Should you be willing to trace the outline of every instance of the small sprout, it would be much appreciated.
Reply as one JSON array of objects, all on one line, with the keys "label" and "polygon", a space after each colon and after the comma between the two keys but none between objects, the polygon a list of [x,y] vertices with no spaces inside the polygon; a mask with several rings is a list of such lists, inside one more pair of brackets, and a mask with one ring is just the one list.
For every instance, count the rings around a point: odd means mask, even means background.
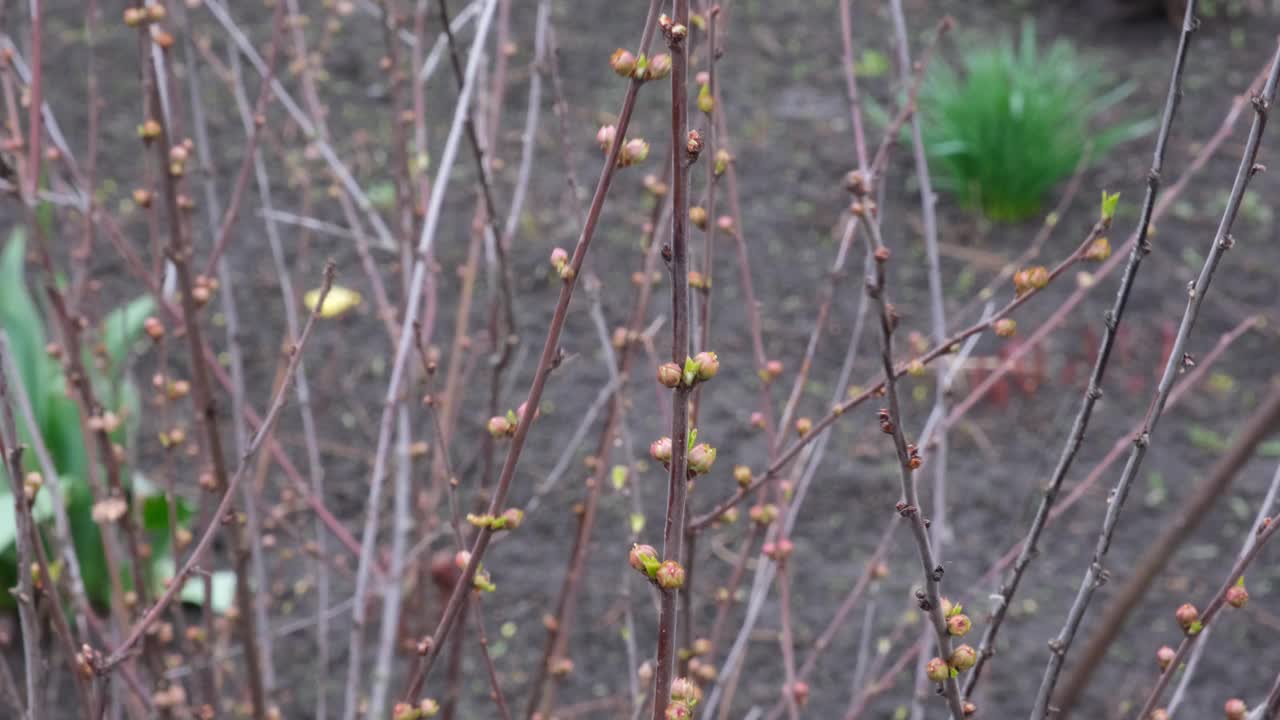
[{"label": "small sprout", "polygon": [[941,683],[947,681],[951,676],[951,669],[945,661],[938,657],[934,657],[927,662],[926,667],[926,674],[930,681]]},{"label": "small sprout", "polygon": [[1200,626],[1198,609],[1190,603],[1186,603],[1177,608],[1175,614],[1175,618],[1179,625],[1189,634],[1194,634],[1192,628]]},{"label": "small sprout", "polygon": [[953,651],[950,660],[950,665],[958,672],[963,672],[971,668],[976,664],[977,656],[976,651],[970,646],[966,644],[962,644]]},{"label": "small sprout", "polygon": [[475,590],[490,593],[496,592],[496,586],[492,581],[488,572],[481,567],[478,567],[474,576],[472,585]]},{"label": "small sprout", "polygon": [[636,570],[649,578],[653,578],[661,564],[658,558],[656,549],[649,545],[634,544],[629,554],[629,564]]},{"label": "small sprout", "polygon": [[1166,671],[1176,658],[1176,651],[1172,648],[1166,645],[1159,648],[1156,653],[1156,659],[1158,665],[1162,671]]},{"label": "small sprout", "polygon": [[688,468],[689,472],[696,475],[700,475],[709,473],[715,461],[717,453],[715,448],[706,443],[699,443],[689,450],[688,457]]},{"label": "small sprout", "polygon": [[669,362],[659,366],[657,375],[659,383],[665,387],[670,388],[676,388],[681,384],[683,372],[677,363]]},{"label": "small sprout", "polygon": [[697,98],[697,106],[700,111],[709,115],[714,111],[715,105],[715,100],[711,92],[709,84],[703,84],[700,89]]},{"label": "small sprout", "polygon": [[971,630],[972,624],[970,618],[966,615],[962,613],[951,616],[947,620],[947,629],[949,634],[955,637],[963,637]]},{"label": "small sprout", "polygon": [[628,79],[634,73],[636,66],[636,58],[631,52],[619,47],[612,55],[610,59],[610,65],[614,72],[620,76]]},{"label": "small sprout", "polygon": [[752,474],[750,468],[744,465],[736,465],[733,470],[733,477],[740,487],[746,487],[750,485],[752,481]]},{"label": "small sprout", "polygon": [[660,588],[667,590],[672,590],[681,588],[684,584],[685,580],[685,571],[678,561],[669,560],[662,563],[653,576]]},{"label": "small sprout", "polygon": [[1238,582],[1227,590],[1225,597],[1226,603],[1232,607],[1240,610],[1246,606],[1249,600],[1249,594],[1243,583],[1243,576]]},{"label": "small sprout", "polygon": [[813,423],[811,419],[807,417],[800,417],[795,422],[795,429],[798,436],[803,437],[807,436],[811,432]]},{"label": "small sprout", "polygon": [[696,378],[699,381],[706,381],[715,377],[719,370],[720,365],[716,353],[708,351],[698,352],[693,358],[693,362],[697,365]]},{"label": "small sprout", "polygon": [[1099,237],[1093,241],[1084,253],[1084,258],[1089,261],[1100,262],[1109,258],[1112,250],[1108,238],[1104,237]]},{"label": "small sprout", "polygon": [[1020,297],[1028,293],[1045,287],[1049,281],[1049,272],[1044,266],[1034,266],[1016,272],[1013,277],[1016,297]]},{"label": "small sprout", "polygon": [[1000,337],[1011,337],[1015,335],[1016,331],[1016,321],[1010,318],[1004,318],[997,321],[994,326],[995,334]]},{"label": "small sprout", "polygon": [[700,230],[706,230],[708,223],[708,215],[706,209],[700,206],[690,206],[688,215],[691,223]]},{"label": "small sprout", "polygon": [[670,462],[672,455],[672,442],[671,437],[663,437],[650,444],[650,455],[654,460],[665,464]]},{"label": "small sprout", "polygon": [[718,149],[715,154],[714,173],[717,177],[721,175],[727,170],[732,158],[731,154],[726,149]]},{"label": "small sprout", "polygon": [[1245,720],[1248,713],[1248,708],[1244,701],[1238,698],[1231,698],[1224,705],[1224,713],[1226,720]]},{"label": "small sprout", "polygon": [[1103,189],[1100,210],[1100,218],[1104,224],[1109,224],[1112,220],[1118,204],[1119,193],[1108,193]]}]

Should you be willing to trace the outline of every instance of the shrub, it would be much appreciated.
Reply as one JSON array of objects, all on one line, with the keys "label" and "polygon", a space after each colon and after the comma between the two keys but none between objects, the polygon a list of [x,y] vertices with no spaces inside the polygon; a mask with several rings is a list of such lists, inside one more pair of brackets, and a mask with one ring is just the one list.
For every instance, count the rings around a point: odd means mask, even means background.
[{"label": "shrub", "polygon": [[1095,131],[1096,120],[1131,94],[1135,86],[1130,82],[1108,89],[1112,80],[1098,61],[1080,55],[1066,39],[1057,39],[1044,53],[1039,52],[1033,22],[1023,24],[1017,48],[1008,35],[995,44],[972,35],[962,40],[959,67],[936,60],[921,86],[919,101],[923,133],[935,183],[967,206],[978,208],[990,219],[1017,220],[1038,212],[1048,191],[1072,173],[1086,153],[1096,158],[1118,143],[1145,135],[1155,126],[1152,120],[1126,121]]}]

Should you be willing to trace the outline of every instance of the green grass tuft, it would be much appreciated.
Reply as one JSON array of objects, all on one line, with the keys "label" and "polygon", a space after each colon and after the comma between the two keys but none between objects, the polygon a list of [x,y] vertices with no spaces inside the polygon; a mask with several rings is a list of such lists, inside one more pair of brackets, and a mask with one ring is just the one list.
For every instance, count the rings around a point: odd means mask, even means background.
[{"label": "green grass tuft", "polygon": [[922,130],[936,184],[967,206],[980,209],[989,219],[1019,220],[1040,212],[1048,192],[1073,172],[1087,151],[1095,159],[1117,144],[1149,133],[1154,127],[1154,120],[1130,121],[1095,129],[1097,119],[1133,93],[1133,83],[1115,85],[1101,63],[1083,56],[1066,40],[1058,39],[1042,53],[1038,48],[1033,22],[1024,22],[1017,46],[1008,35],[995,42],[975,37],[962,39],[959,67],[936,61],[925,78],[919,96]]}]

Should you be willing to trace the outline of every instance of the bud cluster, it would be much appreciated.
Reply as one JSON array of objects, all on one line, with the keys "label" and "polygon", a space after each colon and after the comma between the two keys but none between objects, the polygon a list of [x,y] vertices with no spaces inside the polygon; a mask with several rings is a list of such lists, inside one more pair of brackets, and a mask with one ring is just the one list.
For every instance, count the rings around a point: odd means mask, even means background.
[{"label": "bud cluster", "polygon": [[467,522],[475,527],[494,531],[515,530],[523,523],[524,512],[516,508],[509,508],[498,515],[469,513],[466,517]]},{"label": "bud cluster", "polygon": [[[643,138],[628,138],[623,143],[618,156],[617,163],[618,167],[627,167],[642,162],[647,158],[649,151],[649,144]],[[617,128],[613,125],[602,125],[597,133],[596,140],[602,151],[607,155],[612,149],[617,139]]]},{"label": "bud cluster", "polygon": [[416,705],[404,702],[400,702],[395,705],[392,712],[392,720],[419,720],[434,717],[439,713],[440,707],[438,702],[430,698],[425,698]]},{"label": "bud cluster", "polygon": [[1047,285],[1050,278],[1048,270],[1043,266],[1034,266],[1016,272],[1013,277],[1016,297],[1020,297],[1030,292],[1041,289]]},{"label": "bud cluster", "polygon": [[670,74],[672,68],[670,54],[660,54],[648,59],[644,54],[638,56],[625,49],[619,48],[611,55],[609,63],[613,71],[619,76],[643,82],[665,78]]},{"label": "bud cluster", "polygon": [[[490,435],[496,439],[515,436],[520,420],[525,415],[526,403],[522,403],[515,411],[509,410],[505,416],[493,416],[488,421],[486,427]],[[540,415],[540,409],[536,409],[533,415],[534,420]]]},{"label": "bud cluster", "polygon": [[720,366],[717,354],[709,351],[703,351],[690,358],[686,358],[683,368],[672,361],[659,366],[657,375],[659,383],[668,388],[674,389],[681,386],[691,387],[701,382],[708,381],[717,375]]},{"label": "bud cluster", "polygon": [[672,560],[660,561],[656,550],[652,545],[634,544],[629,554],[629,562],[630,566],[664,590],[671,590],[681,588],[685,581],[685,571],[679,562]]}]

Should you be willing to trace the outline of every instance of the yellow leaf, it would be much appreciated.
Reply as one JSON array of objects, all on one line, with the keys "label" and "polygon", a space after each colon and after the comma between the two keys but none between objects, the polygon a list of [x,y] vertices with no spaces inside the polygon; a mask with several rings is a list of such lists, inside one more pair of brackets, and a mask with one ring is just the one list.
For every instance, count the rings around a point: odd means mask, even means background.
[{"label": "yellow leaf", "polygon": [[[359,292],[340,286],[334,285],[325,299],[323,307],[319,311],[319,316],[323,318],[335,318],[358,306],[361,302],[362,298]],[[304,303],[308,309],[314,312],[320,295],[320,289],[314,289],[306,292],[303,297]]]}]

